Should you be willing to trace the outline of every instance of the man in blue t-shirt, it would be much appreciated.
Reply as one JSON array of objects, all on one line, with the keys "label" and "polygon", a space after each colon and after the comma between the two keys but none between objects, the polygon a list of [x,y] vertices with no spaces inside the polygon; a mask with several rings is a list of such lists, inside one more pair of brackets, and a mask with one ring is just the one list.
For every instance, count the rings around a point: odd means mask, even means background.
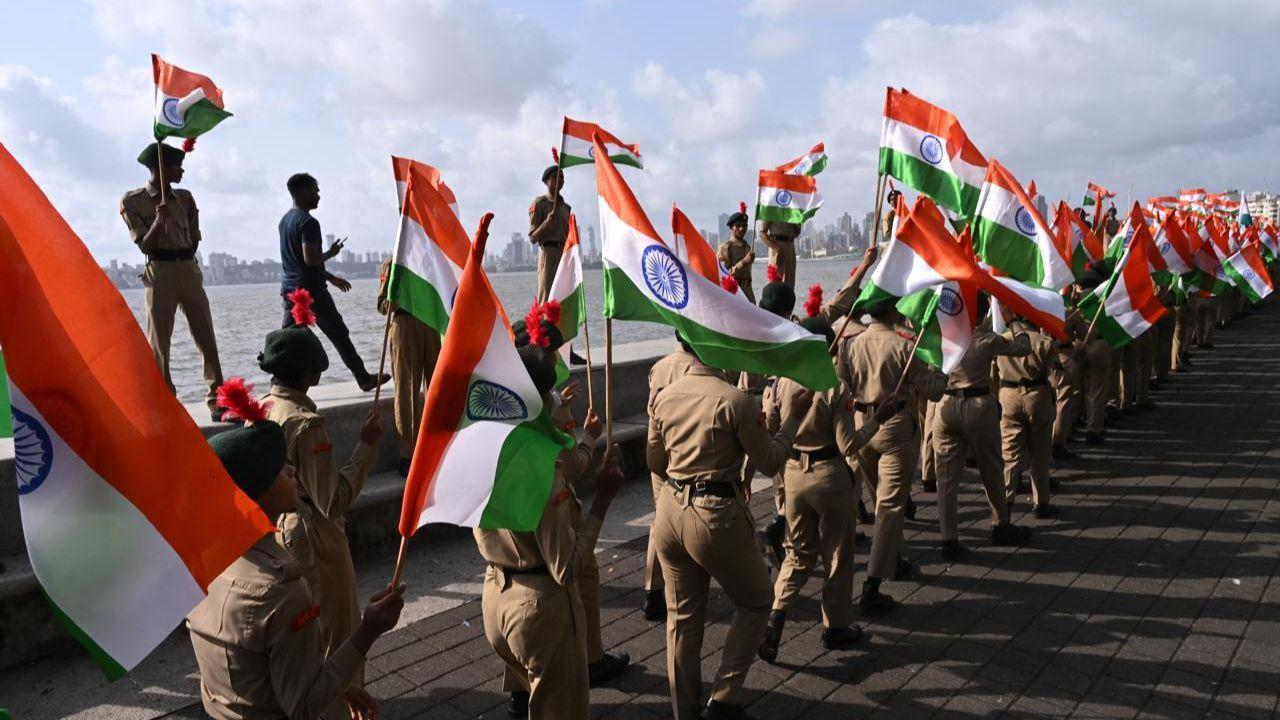
[{"label": "man in blue t-shirt", "polygon": [[391,377],[385,373],[375,376],[368,372],[350,338],[349,332],[326,285],[331,283],[344,293],[352,289],[349,281],[325,271],[324,262],[341,252],[345,239],[335,241],[327,252],[322,249],[320,224],[309,212],[318,206],[320,195],[317,180],[307,173],[298,173],[288,178],[287,185],[294,206],[284,215],[279,224],[280,247],[283,275],[281,291],[284,308],[283,328],[295,324],[291,312],[292,304],[286,296],[295,289],[303,288],[309,291],[313,299],[312,311],[316,314],[316,325],[328,338],[363,390],[367,392],[388,381]]}]

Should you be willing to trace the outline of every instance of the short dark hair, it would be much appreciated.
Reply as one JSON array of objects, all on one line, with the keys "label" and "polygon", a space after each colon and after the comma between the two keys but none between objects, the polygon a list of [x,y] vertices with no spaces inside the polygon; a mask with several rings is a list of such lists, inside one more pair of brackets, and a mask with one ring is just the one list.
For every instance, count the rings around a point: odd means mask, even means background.
[{"label": "short dark hair", "polygon": [[289,177],[286,184],[288,190],[291,196],[295,196],[304,188],[317,186],[318,184],[315,178],[308,173],[297,173]]},{"label": "short dark hair", "polygon": [[554,388],[556,381],[556,365],[554,356],[541,346],[533,345],[526,345],[517,349],[518,354],[537,390],[541,395],[545,395]]}]

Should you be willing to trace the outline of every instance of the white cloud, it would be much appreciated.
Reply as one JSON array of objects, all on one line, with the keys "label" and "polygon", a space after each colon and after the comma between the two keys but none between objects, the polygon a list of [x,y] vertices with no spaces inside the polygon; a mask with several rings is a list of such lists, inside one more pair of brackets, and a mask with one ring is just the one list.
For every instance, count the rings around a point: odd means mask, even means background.
[{"label": "white cloud", "polygon": [[703,73],[702,82],[685,82],[669,75],[662,65],[651,61],[634,75],[633,87],[637,95],[654,102],[668,117],[674,137],[695,141],[709,141],[743,137],[766,127],[765,114],[767,87],[764,77],[754,70],[739,75],[712,68]]}]

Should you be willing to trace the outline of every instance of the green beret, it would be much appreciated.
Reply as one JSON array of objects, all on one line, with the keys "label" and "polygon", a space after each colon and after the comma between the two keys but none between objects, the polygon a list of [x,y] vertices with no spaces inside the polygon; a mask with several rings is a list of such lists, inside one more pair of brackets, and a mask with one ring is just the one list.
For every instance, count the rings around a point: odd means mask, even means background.
[{"label": "green beret", "polygon": [[260,369],[273,375],[284,377],[293,377],[324,372],[330,366],[327,354],[319,339],[309,327],[293,326],[273,331],[267,335],[263,351],[257,356]]},{"label": "green beret", "polygon": [[546,168],[542,174],[542,182],[546,183],[550,177],[554,174],[561,171],[561,168],[557,165],[551,165]]},{"label": "green beret", "polygon": [[834,340],[834,333],[830,325],[826,320],[819,316],[804,317],[798,324],[812,334],[823,336],[829,346]]},{"label": "green beret", "polygon": [[213,436],[208,442],[236,485],[252,499],[257,500],[269,489],[285,464],[287,451],[285,435],[280,425],[271,421],[258,421],[250,425],[229,430]]},{"label": "green beret", "polygon": [[[137,159],[139,163],[150,169],[156,169],[158,153],[163,152],[164,167],[181,167],[186,154],[183,150],[163,143],[150,143],[142,150]],[[158,146],[163,150],[157,150]]]},{"label": "green beret", "polygon": [[783,318],[790,317],[794,309],[796,298],[794,290],[790,285],[780,281],[766,284],[761,292],[759,307]]},{"label": "green beret", "polygon": [[726,222],[726,226],[729,227],[739,223],[746,224],[750,221],[748,217],[744,212],[738,211],[729,216]]}]

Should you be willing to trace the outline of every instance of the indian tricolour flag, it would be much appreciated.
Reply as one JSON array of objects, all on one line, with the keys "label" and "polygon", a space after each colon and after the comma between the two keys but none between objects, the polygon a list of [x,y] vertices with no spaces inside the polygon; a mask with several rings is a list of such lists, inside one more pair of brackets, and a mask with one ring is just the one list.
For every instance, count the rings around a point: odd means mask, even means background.
[{"label": "indian tricolour flag", "polygon": [[680,260],[688,265],[689,269],[710,281],[719,285],[728,292],[745,300],[745,296],[739,293],[737,283],[724,265],[720,263],[719,258],[688,216],[673,203],[672,212],[672,224],[675,253]]},{"label": "indian tricolour flag", "polygon": [[970,141],[954,115],[905,91],[887,88],[879,156],[879,172],[893,177],[964,218],[971,217],[976,207],[988,162]]},{"label": "indian tricolour flag", "polygon": [[482,267],[488,224],[493,215],[487,213],[469,253],[459,285],[453,316],[427,391],[424,414],[406,484],[399,527],[401,535],[408,538],[422,525],[434,522],[489,529],[536,530],[547,502],[559,453],[574,446],[573,439],[554,428],[542,400],[516,350],[507,318]]},{"label": "indian tricolour flag", "polygon": [[794,175],[774,170],[760,170],[759,174],[756,219],[761,221],[800,224],[814,216],[823,203],[815,178],[811,176]]},{"label": "indian tricolour flag", "polygon": [[1114,348],[1122,347],[1151,328],[1167,311],[1158,298],[1151,275],[1148,255],[1152,242],[1147,226],[1136,217],[1131,217],[1130,224],[1135,234],[1133,240],[1125,245],[1124,251],[1110,280],[1082,298],[1078,304],[1083,316],[1090,319],[1101,313],[1096,322],[1099,334]]},{"label": "indian tricolour flag", "polygon": [[1222,269],[1231,281],[1252,303],[1257,304],[1274,290],[1273,282],[1256,245],[1247,243],[1241,250],[1225,259],[1222,264]]},{"label": "indian tricolour flag", "polygon": [[828,161],[823,142],[819,142],[804,155],[777,167],[777,171],[794,175],[815,176],[824,170]]},{"label": "indian tricolour flag", "polygon": [[1016,178],[1003,166],[994,159],[988,165],[977,206],[974,237],[976,254],[989,265],[1018,280],[1059,291],[1071,284],[1074,279],[1071,266],[1056,237]]},{"label": "indian tricolour flag", "polygon": [[10,410],[9,396],[3,354],[0,352],[0,439],[12,437],[12,416]]},{"label": "indian tricolour flag", "polygon": [[1072,272],[1078,278],[1084,273],[1089,262],[1101,259],[1105,251],[1097,236],[1065,202],[1060,201],[1055,211],[1054,231],[1059,247],[1069,248]]},{"label": "indian tricolour flag", "polygon": [[570,341],[577,337],[579,328],[587,322],[587,318],[579,231],[575,215],[570,213],[569,230],[557,270],[546,300],[559,302],[560,310],[557,326],[565,342],[558,351],[559,358],[557,364],[558,384],[565,382],[569,377],[568,365],[571,352]]},{"label": "indian tricolour flag", "polygon": [[1168,271],[1178,276],[1193,271],[1192,253],[1190,247],[1190,243],[1176,217],[1176,212],[1170,212],[1160,223],[1153,239],[1155,248],[1163,260]]},{"label": "indian tricolour flag", "polygon": [[[809,333],[799,325],[735,298],[714,282],[693,271],[661,239],[631,191],[612,162],[596,162],[596,169],[603,242],[605,317],[660,323],[671,326],[690,344],[703,362],[714,367],[790,378],[812,389],[832,388],[838,383],[824,337]],[[602,150],[602,138],[596,137],[596,148]]]},{"label": "indian tricolour flag", "polygon": [[401,219],[387,287],[387,299],[442,334],[447,328],[458,281],[470,251],[470,243],[456,212],[456,200],[435,169],[422,163],[393,157],[392,161],[401,203]]},{"label": "indian tricolour flag", "polygon": [[157,139],[169,136],[193,138],[206,132],[231,115],[225,108],[221,90],[206,76],[184,70],[165,61],[157,55],[151,54],[154,84],[155,105],[154,132]]},{"label": "indian tricolour flag", "polygon": [[1065,339],[1061,302],[1054,308],[1046,309],[1028,301],[1009,284],[983,271],[946,229],[946,221],[933,202],[921,194],[907,217],[899,222],[899,227],[870,274],[853,309],[855,314],[861,309],[944,285],[949,281],[972,284],[977,290],[988,292],[995,301],[1008,304],[1016,313],[1061,339]]},{"label": "indian tricolour flag", "polygon": [[1268,222],[1266,225],[1262,226],[1259,232],[1259,239],[1265,249],[1273,259],[1280,256],[1280,231],[1277,230],[1276,226]]},{"label": "indian tricolour flag", "polygon": [[624,143],[595,123],[578,121],[564,116],[562,143],[559,155],[559,164],[562,168],[594,163],[596,152],[592,139],[594,134],[600,134],[608,156],[614,163],[628,165],[638,168],[644,168],[638,145]]},{"label": "indian tricolour flag", "polygon": [[208,584],[274,526],[253,501],[238,490],[190,417],[169,390],[132,312],[77,236],[5,148],[0,146],[0,313],[0,344],[4,349],[14,431],[14,464],[23,534],[32,569],[55,614],[113,679],[143,660],[206,595]]}]

